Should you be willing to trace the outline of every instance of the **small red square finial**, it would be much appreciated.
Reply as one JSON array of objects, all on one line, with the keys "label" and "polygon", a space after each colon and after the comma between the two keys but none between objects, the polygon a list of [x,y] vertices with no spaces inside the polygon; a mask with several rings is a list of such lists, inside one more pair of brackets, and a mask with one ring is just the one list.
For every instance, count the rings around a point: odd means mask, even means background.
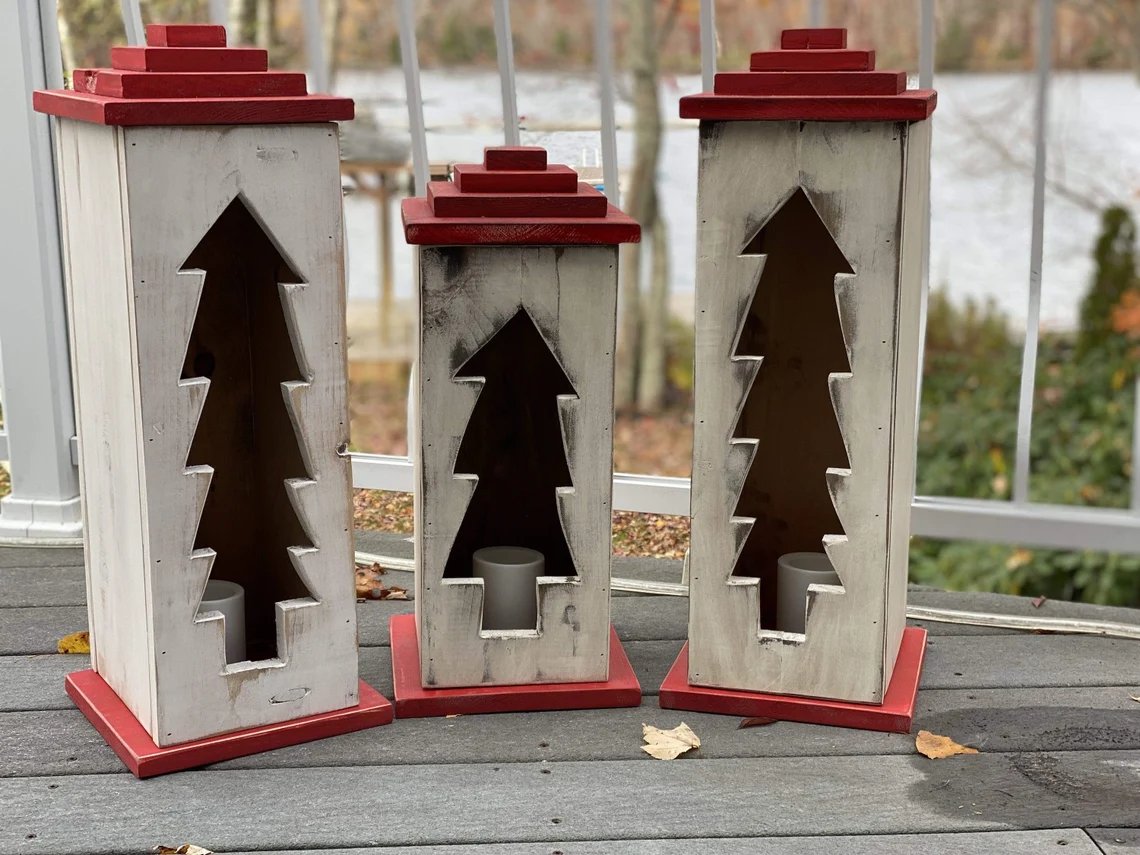
[{"label": "small red square finial", "polygon": [[537,146],[501,146],[499,147],[486,147],[484,151],[484,167],[489,170],[511,170],[542,171],[547,169],[547,153],[544,148]]},{"label": "small red square finial", "polygon": [[845,28],[806,28],[802,29],[788,29],[781,32],[781,49],[845,49],[847,45],[847,32]]},{"label": "small red square finial", "polygon": [[146,44],[152,47],[226,47],[226,34],[224,26],[208,24],[148,24],[146,28]]}]

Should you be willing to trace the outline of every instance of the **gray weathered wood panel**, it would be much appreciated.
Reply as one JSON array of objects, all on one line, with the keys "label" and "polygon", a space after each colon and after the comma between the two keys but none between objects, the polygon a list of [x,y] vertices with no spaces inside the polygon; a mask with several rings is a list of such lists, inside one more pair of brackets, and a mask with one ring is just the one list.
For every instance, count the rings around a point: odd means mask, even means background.
[{"label": "gray weathered wood panel", "polygon": [[[666,763],[643,760],[598,765],[589,763],[422,766],[190,772],[141,782],[126,774],[0,780],[0,802],[6,806],[6,823],[0,831],[0,853],[28,851],[28,834],[35,834],[37,853],[146,851],[161,839],[203,841],[220,850],[543,841],[554,835],[569,841],[687,836],[697,827],[708,837],[916,833],[1051,828],[1061,815],[1076,825],[1113,827],[1135,822],[1140,805],[1140,751],[971,756],[933,763],[920,757],[849,757],[694,760]],[[395,804],[414,806],[392,821],[365,821]]]}]

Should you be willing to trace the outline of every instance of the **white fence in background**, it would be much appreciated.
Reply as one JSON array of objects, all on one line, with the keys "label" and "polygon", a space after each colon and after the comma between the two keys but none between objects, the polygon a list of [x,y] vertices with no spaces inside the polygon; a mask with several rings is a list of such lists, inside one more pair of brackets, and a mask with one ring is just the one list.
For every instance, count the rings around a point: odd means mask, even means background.
[{"label": "white fence in background", "polygon": [[[1052,548],[1140,552],[1140,466],[1133,466],[1131,509],[1121,510],[1036,504],[1029,500],[1030,447],[1040,311],[1047,145],[1046,132],[1055,0],[1038,0],[1033,189],[1029,287],[1011,501],[916,496],[913,507],[914,534],[947,539],[967,539]],[[611,0],[593,0],[596,73],[599,81],[602,164],[606,193],[618,204]],[[415,185],[422,194],[428,178],[428,159],[415,34],[415,0],[397,0],[401,53],[405,79]],[[639,512],[685,515],[689,513],[689,479],[617,473],[614,477],[614,508]],[[508,0],[493,0],[494,24],[500,75],[505,144],[518,144],[519,128]],[[21,62],[20,73],[4,77],[11,86],[44,78],[44,65],[58,69],[58,36],[47,23],[56,21],[56,0],[38,0],[43,50],[12,46],[0,62]],[[405,457],[356,453],[352,455],[354,485],[359,488],[412,491],[412,463]],[[319,0],[301,0],[306,32],[305,42],[314,88],[327,88],[328,64],[324,51]],[[934,0],[919,0],[919,87],[933,86],[935,30]],[[711,90],[716,67],[715,0],[700,0],[702,81]],[[45,430],[71,424],[71,413],[44,411],[16,414],[15,430]],[[41,175],[34,199],[9,199],[10,211],[0,210],[5,219],[54,199],[54,181]],[[134,44],[143,41],[139,0],[120,0],[127,36]],[[41,377],[22,360],[9,371],[8,383],[22,385]],[[28,116],[27,131],[41,147],[47,146],[46,119]],[[17,252],[36,253],[40,263],[59,248],[43,241],[37,247],[5,247]],[[25,287],[39,287],[46,295],[59,290],[59,278],[44,274],[38,282],[26,281]],[[809,0],[808,16],[811,26],[824,24],[822,0]],[[46,339],[57,343],[64,336],[62,312],[51,318],[58,328],[42,330]],[[54,471],[71,466],[70,445],[54,450]],[[1138,385],[1133,460],[1140,461],[1140,381]],[[208,0],[212,19],[225,23],[227,0]],[[0,459],[17,447],[0,428]],[[42,447],[39,458],[16,459],[15,466],[45,465]],[[3,355],[16,362],[9,348]],[[0,512],[0,537],[5,533]]]}]

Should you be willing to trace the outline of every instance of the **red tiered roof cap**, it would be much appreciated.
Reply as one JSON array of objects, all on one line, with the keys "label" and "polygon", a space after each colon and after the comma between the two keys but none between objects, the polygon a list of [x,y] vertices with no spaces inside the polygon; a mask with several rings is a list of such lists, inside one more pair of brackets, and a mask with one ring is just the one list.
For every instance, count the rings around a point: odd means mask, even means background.
[{"label": "red tiered roof cap", "polygon": [[72,90],[35,91],[32,104],[37,111],[92,123],[123,126],[160,125],[269,124],[323,122],[353,119],[354,105],[350,98],[307,94],[305,74],[297,72],[269,72],[267,50],[248,47],[226,47],[226,34],[223,26],[198,24],[190,25],[147,25],[146,32],[147,46],[116,46],[111,49],[112,69],[76,69],[72,75]]},{"label": "red tiered roof cap", "polygon": [[640,228],[637,222],[609,203],[607,197],[588,184],[579,183],[576,171],[564,165],[547,165],[547,152],[542,147],[487,147],[483,164],[455,164],[453,181],[429,182],[426,196],[403,200],[402,211],[406,240],[412,244],[445,245],[604,245],[640,241]]},{"label": "red tiered roof cap", "polygon": [[935,108],[937,96],[933,90],[907,90],[905,71],[875,71],[875,51],[847,49],[846,29],[791,29],[782,32],[780,50],[752,53],[750,71],[717,73],[713,92],[683,97],[680,103],[680,117],[716,120],[866,121],[916,121],[928,118]]}]

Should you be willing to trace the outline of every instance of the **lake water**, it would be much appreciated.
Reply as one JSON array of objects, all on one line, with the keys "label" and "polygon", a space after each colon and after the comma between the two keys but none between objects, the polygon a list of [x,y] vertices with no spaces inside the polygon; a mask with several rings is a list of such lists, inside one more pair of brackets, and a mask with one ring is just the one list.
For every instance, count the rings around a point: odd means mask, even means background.
[{"label": "lake water", "polygon": [[[956,300],[993,298],[1016,325],[1024,325],[1028,288],[1031,229],[1034,83],[1030,75],[1001,74],[938,76],[932,172],[931,285],[945,285]],[[1056,73],[1052,83],[1048,126],[1050,190],[1047,194],[1041,325],[1052,328],[1071,327],[1092,269],[1090,253],[1098,230],[1099,210],[1113,201],[1129,205],[1140,217],[1140,86],[1130,74]],[[422,77],[430,159],[478,161],[484,145],[502,144],[498,80],[495,72],[426,70]],[[682,299],[693,291],[697,139],[696,125],[677,126],[677,100],[700,89],[698,77],[684,76],[662,82],[663,113],[670,126],[663,142],[660,175],[661,205],[670,230],[673,292]],[[598,121],[598,91],[592,76],[527,72],[518,74],[518,102],[523,126],[580,125]],[[375,212],[371,200],[350,197],[346,203],[349,261],[349,295],[352,300],[374,300],[378,290]],[[358,99],[358,110],[371,110],[393,136],[408,133],[402,76],[396,68],[379,73],[342,73],[337,90]],[[600,145],[597,131],[548,132],[523,130],[522,143],[547,146],[554,162],[594,165]],[[393,220],[398,298],[412,293],[412,253],[404,243],[397,213]],[[619,159],[624,172],[631,165],[632,131],[618,132]],[[631,125],[631,107],[618,101],[618,125]]]}]

